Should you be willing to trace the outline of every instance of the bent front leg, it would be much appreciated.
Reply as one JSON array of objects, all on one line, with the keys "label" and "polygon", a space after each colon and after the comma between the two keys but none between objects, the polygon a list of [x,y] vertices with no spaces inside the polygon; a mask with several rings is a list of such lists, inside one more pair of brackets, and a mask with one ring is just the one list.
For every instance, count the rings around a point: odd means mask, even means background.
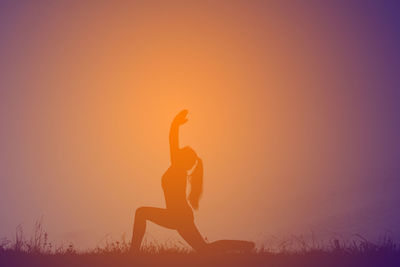
[{"label": "bent front leg", "polygon": [[161,226],[171,229],[175,229],[178,227],[174,223],[174,221],[166,209],[151,207],[141,207],[136,210],[135,215],[133,230],[130,252],[136,253],[140,251],[141,244],[145,233],[146,227],[146,221],[149,220]]}]

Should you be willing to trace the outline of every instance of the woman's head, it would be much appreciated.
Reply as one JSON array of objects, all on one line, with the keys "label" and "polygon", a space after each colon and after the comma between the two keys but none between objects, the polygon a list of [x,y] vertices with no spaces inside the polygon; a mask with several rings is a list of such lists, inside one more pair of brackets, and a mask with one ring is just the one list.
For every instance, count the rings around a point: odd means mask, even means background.
[{"label": "woman's head", "polygon": [[194,169],[189,176],[189,180],[191,184],[191,189],[189,194],[188,199],[192,207],[197,210],[199,206],[199,201],[202,193],[203,187],[203,164],[201,159],[197,155],[193,149],[189,147],[185,147],[180,150],[178,156],[178,165],[187,171]]},{"label": "woman's head", "polygon": [[177,161],[178,166],[184,169],[184,170],[188,171],[191,169],[192,169],[195,164],[198,157],[194,150],[191,148],[187,146],[179,150]]}]

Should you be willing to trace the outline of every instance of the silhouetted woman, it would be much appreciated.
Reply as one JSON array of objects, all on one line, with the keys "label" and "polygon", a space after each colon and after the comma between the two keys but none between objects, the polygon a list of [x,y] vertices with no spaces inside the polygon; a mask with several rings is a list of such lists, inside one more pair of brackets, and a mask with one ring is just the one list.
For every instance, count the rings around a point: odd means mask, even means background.
[{"label": "silhouetted woman", "polygon": [[[133,253],[139,252],[146,227],[146,221],[148,220],[167,228],[177,230],[184,240],[197,251],[205,251],[214,248],[224,250],[237,246],[243,247],[243,245],[250,249],[255,245],[251,242],[222,240],[211,243],[207,243],[200,234],[194,222],[193,209],[197,210],[199,206],[199,200],[202,194],[203,176],[203,165],[202,161],[191,147],[179,148],[179,127],[187,121],[187,110],[182,110],[174,119],[171,126],[169,136],[171,165],[167,170],[162,177],[162,186],[164,193],[166,204],[166,208],[146,207],[141,207],[136,210],[134,222],[131,249]],[[191,183],[191,190],[187,198],[186,194],[187,180]]]}]

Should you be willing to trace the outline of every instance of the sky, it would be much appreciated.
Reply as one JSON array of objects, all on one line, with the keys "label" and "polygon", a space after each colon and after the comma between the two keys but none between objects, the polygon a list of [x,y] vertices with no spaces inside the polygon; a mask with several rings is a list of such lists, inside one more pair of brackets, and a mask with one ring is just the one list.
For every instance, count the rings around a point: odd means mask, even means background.
[{"label": "sky", "polygon": [[[44,227],[53,243],[66,244],[72,243],[81,248],[92,248],[110,239],[130,239],[135,209],[140,206],[165,207],[160,178],[169,165],[168,130],[174,115],[184,108],[189,110],[189,121],[181,128],[181,144],[193,147],[204,162],[204,193],[195,216],[199,231],[211,241],[221,239],[247,239],[263,245],[295,235],[311,235],[320,240],[335,237],[350,239],[358,235],[374,241],[387,234],[400,241],[400,104],[400,5],[394,1],[217,1],[192,1],[188,3],[167,1],[0,1],[0,237],[14,238],[16,227],[21,224],[28,238],[36,220],[42,218]],[[149,224],[147,237],[159,240],[181,240],[175,232]]]}]

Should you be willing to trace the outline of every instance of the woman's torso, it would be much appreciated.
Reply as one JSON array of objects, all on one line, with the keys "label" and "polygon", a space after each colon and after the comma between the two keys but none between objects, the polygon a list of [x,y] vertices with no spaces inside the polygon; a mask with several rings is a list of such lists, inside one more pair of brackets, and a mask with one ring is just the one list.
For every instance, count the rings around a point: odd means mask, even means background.
[{"label": "woman's torso", "polygon": [[162,177],[162,186],[164,193],[166,204],[166,208],[172,212],[176,213],[180,215],[188,215],[193,218],[193,212],[187,201],[186,197],[187,175],[185,170],[181,170],[171,165]]}]

